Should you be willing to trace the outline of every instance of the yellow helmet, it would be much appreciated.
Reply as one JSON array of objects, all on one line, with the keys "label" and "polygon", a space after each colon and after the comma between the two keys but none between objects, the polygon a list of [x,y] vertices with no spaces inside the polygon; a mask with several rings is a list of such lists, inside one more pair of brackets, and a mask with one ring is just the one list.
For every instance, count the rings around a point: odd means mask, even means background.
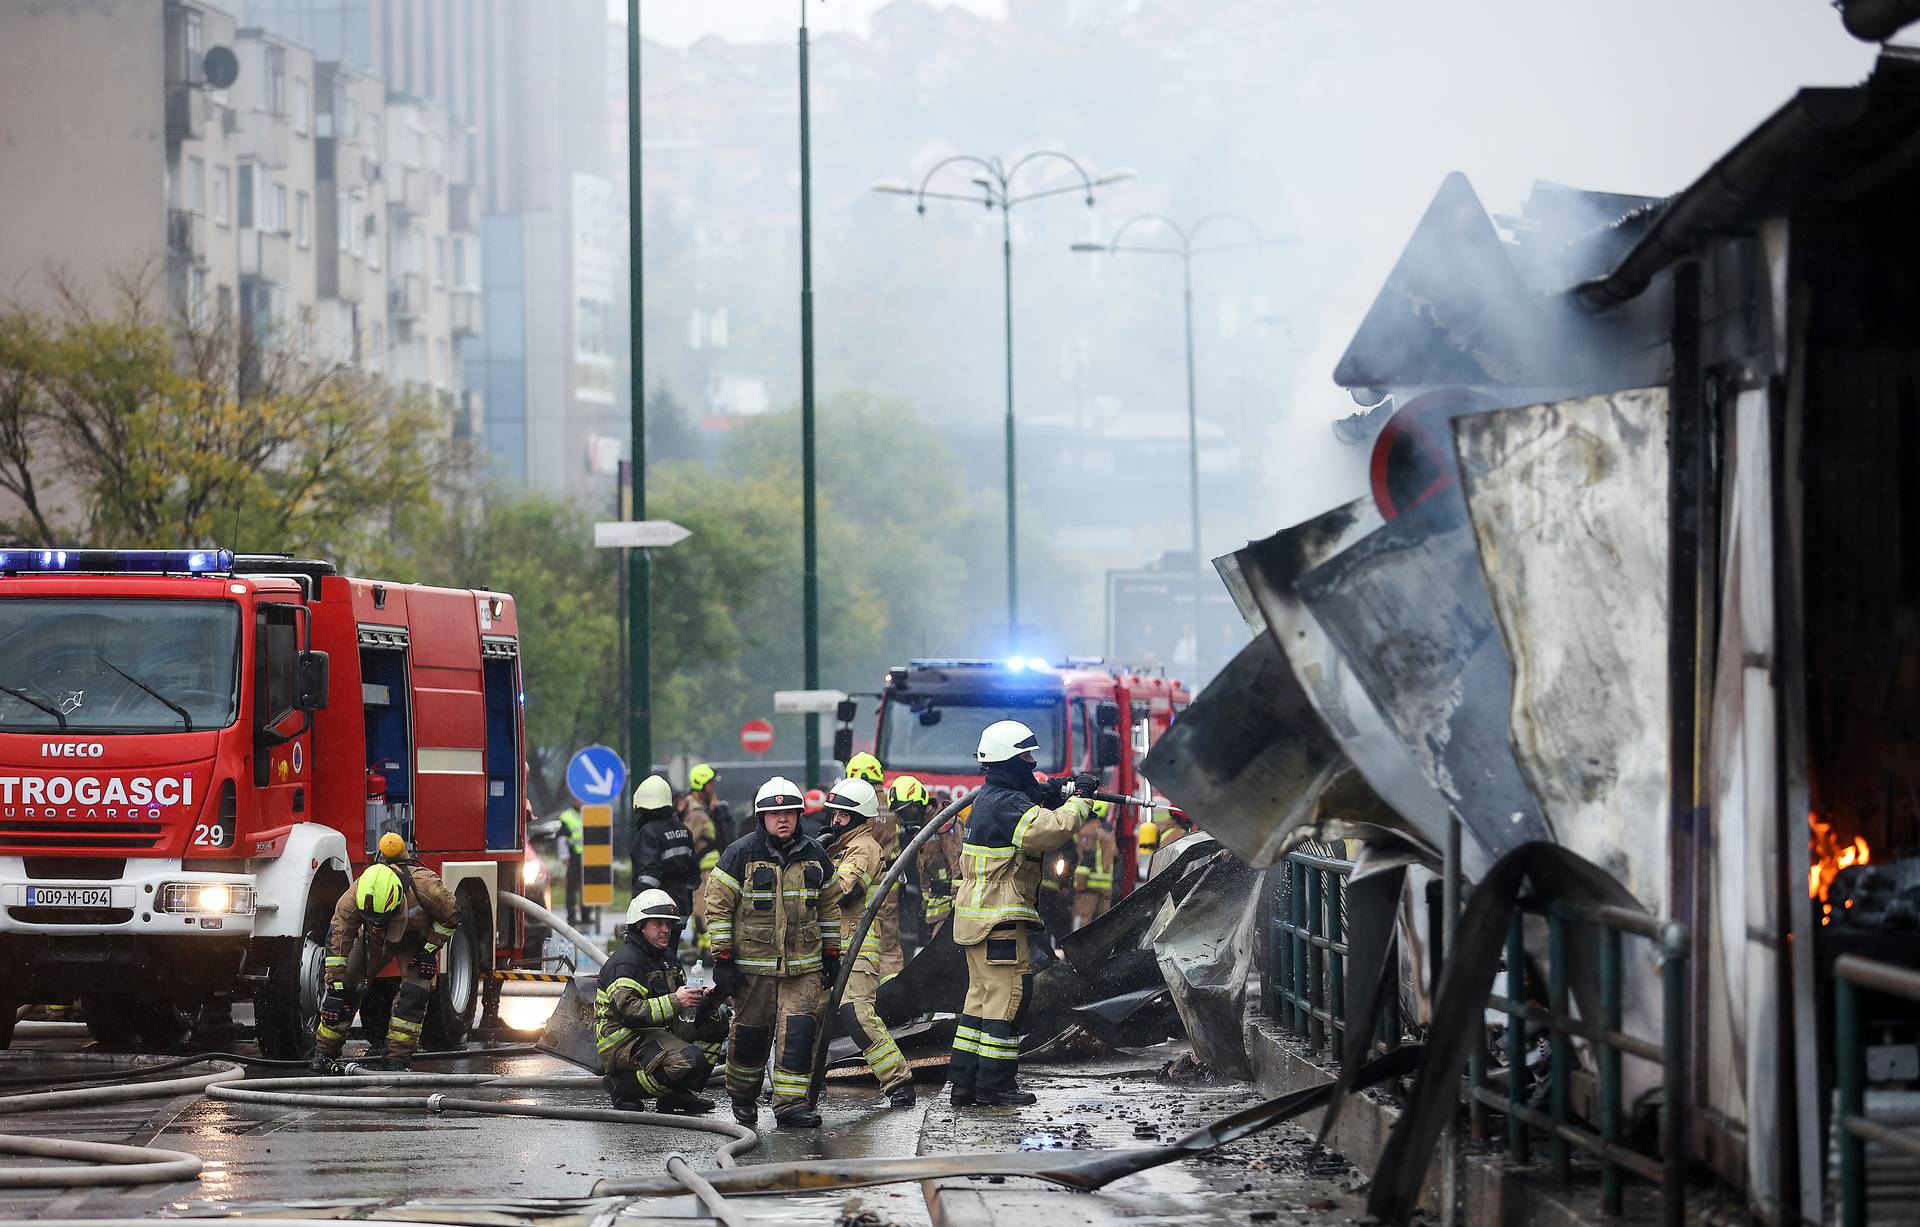
[{"label": "yellow helmet", "polygon": [[884,771],[881,763],[872,753],[861,752],[853,755],[846,763],[846,775],[851,778],[859,778],[875,785],[882,784],[884,777]]},{"label": "yellow helmet", "polygon": [[399,873],[389,864],[377,863],[370,866],[360,875],[355,888],[356,905],[365,917],[381,924],[401,906],[403,884]]},{"label": "yellow helmet", "polygon": [[704,788],[715,780],[717,774],[712,766],[706,763],[701,763],[693,766],[689,773],[689,785],[692,790],[698,791]]},{"label": "yellow helmet", "polygon": [[383,834],[378,841],[378,851],[380,856],[389,861],[397,861],[406,859],[408,849],[404,837],[397,832],[390,831]]},{"label": "yellow helmet", "polygon": [[1151,851],[1156,850],[1159,844],[1159,834],[1156,825],[1149,821],[1142,821],[1138,826],[1135,833],[1136,844],[1139,849],[1145,851]]},{"label": "yellow helmet", "polygon": [[891,785],[890,794],[892,800],[895,805],[914,803],[925,805],[931,800],[927,787],[915,777],[907,774],[895,778]]}]

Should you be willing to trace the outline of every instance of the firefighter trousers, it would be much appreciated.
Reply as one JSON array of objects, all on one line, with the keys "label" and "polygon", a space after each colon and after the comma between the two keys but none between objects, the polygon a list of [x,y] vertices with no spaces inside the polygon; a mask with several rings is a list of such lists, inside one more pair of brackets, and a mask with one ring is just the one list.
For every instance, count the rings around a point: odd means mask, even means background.
[{"label": "firefighter trousers", "polygon": [[405,974],[392,1002],[387,1022],[386,1059],[404,1064],[418,1049],[434,978],[420,975],[411,962],[420,945],[416,942],[397,948],[384,946],[371,956],[364,937],[355,940],[345,965],[345,1014],[330,1019],[324,1011],[317,1023],[315,1038],[316,1054],[337,1059],[368,987],[369,963],[383,964],[389,958],[398,958]]},{"label": "firefighter trousers", "polygon": [[1106,890],[1088,889],[1077,889],[1074,893],[1072,912],[1072,926],[1075,931],[1082,928],[1110,910],[1111,892]]},{"label": "firefighter trousers", "polygon": [[712,1071],[723,1056],[723,1045],[718,1042],[695,1042],[664,1028],[644,1030],[601,1054],[601,1070],[610,1080],[610,1087],[621,1086],[632,1096],[660,1096],[676,1091],[697,1091],[705,1086]]},{"label": "firefighter trousers", "polygon": [[957,1023],[950,1068],[951,1089],[961,1092],[994,1092],[1014,1090],[1019,1050],[1032,983],[1028,927],[1020,922],[995,927],[981,943],[964,947],[968,970],[968,989],[962,1013]]},{"label": "firefighter trousers", "polygon": [[734,999],[735,1009],[725,1074],[729,1095],[736,1100],[757,1100],[770,1054],[774,1057],[772,1105],[777,1119],[805,1107],[823,992],[819,971],[795,975],[744,975]]},{"label": "firefighter trousers", "polygon": [[880,974],[857,967],[849,975],[839,1012],[840,1027],[856,1044],[863,1058],[883,1089],[889,1091],[911,1080],[911,1072],[896,1043],[875,1009],[875,999],[883,978]]}]

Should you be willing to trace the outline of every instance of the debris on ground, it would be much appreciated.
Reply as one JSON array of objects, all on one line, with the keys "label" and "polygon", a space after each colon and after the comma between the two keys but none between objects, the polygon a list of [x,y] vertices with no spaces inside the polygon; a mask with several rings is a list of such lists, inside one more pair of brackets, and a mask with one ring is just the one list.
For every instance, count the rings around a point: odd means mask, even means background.
[{"label": "debris on ground", "polygon": [[1181,1085],[1216,1081],[1216,1076],[1210,1065],[1190,1052],[1185,1052],[1162,1067],[1159,1077],[1161,1081]]}]

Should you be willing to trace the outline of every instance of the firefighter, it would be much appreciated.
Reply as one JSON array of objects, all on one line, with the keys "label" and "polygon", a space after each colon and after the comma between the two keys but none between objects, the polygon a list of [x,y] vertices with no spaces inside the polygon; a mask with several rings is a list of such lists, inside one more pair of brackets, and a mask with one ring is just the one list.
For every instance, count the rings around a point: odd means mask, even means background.
[{"label": "firefighter", "polygon": [[584,893],[584,828],[582,816],[576,807],[569,805],[556,816],[563,833],[563,847],[566,853],[567,922],[578,926],[586,922],[586,909],[582,901]]},{"label": "firefighter", "polygon": [[1081,826],[1077,836],[1078,864],[1074,874],[1072,929],[1077,930],[1103,915],[1111,906],[1114,867],[1118,853],[1117,840],[1111,825],[1111,803],[1095,799],[1090,805],[1091,815]]},{"label": "firefighter", "polygon": [[704,898],[707,881],[713,867],[718,861],[723,846],[712,811],[716,773],[710,765],[703,763],[692,767],[689,773],[689,791],[684,800],[682,820],[690,835],[698,876],[692,900],[692,912],[698,949],[704,953],[708,945],[704,917]]},{"label": "firefighter", "polygon": [[367,868],[337,902],[331,922],[325,968],[326,987],[316,1028],[313,1067],[316,1072],[334,1072],[349,1028],[370,978],[391,959],[399,959],[404,979],[392,1002],[388,1020],[384,1067],[403,1071],[418,1047],[441,948],[460,924],[458,901],[436,873],[409,857],[405,841],[397,832],[387,832],[379,842],[380,859]]},{"label": "firefighter", "polygon": [[[904,889],[903,882],[896,880],[876,917],[875,926],[885,943],[885,953],[881,962],[881,975],[886,976],[897,974],[904,967],[900,923],[900,902]],[[868,823],[889,864],[898,859],[900,848],[900,823],[891,806],[882,805],[877,816]],[[847,764],[847,778],[859,779],[869,784],[876,793],[876,800],[885,793],[884,768],[873,754],[862,752],[853,755]],[[849,916],[849,925],[858,917]]]},{"label": "firefighter", "polygon": [[[879,986],[903,964],[897,937],[889,941],[876,918],[857,951],[849,953],[854,961],[838,1013],[842,1029],[853,1040],[894,1107],[910,1107],[916,1102],[911,1072],[874,1005]],[[849,941],[865,908],[873,905],[879,881],[897,859],[881,845],[875,822],[882,812],[874,786],[864,779],[849,777],[834,785],[825,802],[829,818],[825,832],[832,853]]]},{"label": "firefighter", "polygon": [[596,1045],[608,1095],[615,1108],[645,1111],[647,1096],[655,1096],[662,1112],[700,1114],[713,1110],[715,1102],[695,1093],[705,1084],[721,1056],[720,1036],[698,1044],[693,1022],[681,1020],[680,1011],[696,1009],[707,990],[686,986],[679,962],[671,953],[672,938],[684,920],[672,898],[663,890],[649,888],[634,897],[626,909],[627,936],[599,971],[595,1021]]},{"label": "firefighter", "polygon": [[[929,944],[940,926],[950,920],[952,912],[952,875],[943,838],[936,836],[923,843],[917,855],[915,867],[921,895],[923,944]],[[911,837],[928,818],[930,797],[927,789],[916,777],[904,775],[894,779],[889,791],[894,812],[901,823],[902,833]]]},{"label": "firefighter", "polygon": [[772,1101],[777,1125],[788,1127],[817,1128],[821,1117],[806,1100],[824,986],[837,980],[841,947],[841,903],[832,863],[819,843],[798,830],[805,802],[800,786],[782,776],[763,783],[753,802],[759,826],[725,849],[709,880],[705,907],[716,993],[736,1003],[727,1064],[727,1087],[736,1119],[749,1127],[758,1120],[758,1098],[770,1051],[774,1056]]},{"label": "firefighter", "polygon": [[[634,828],[630,845],[633,871],[632,895],[650,888],[664,890],[672,899],[683,917],[690,914],[691,902],[699,876],[690,833],[674,814],[672,788],[662,776],[650,775],[635,788],[633,799]],[[681,935],[677,929],[670,944],[677,958]]]},{"label": "firefighter", "polygon": [[1037,740],[1032,730],[1018,721],[1002,720],[988,726],[980,736],[975,758],[984,766],[984,784],[972,797],[955,900],[954,940],[966,950],[968,990],[956,1030],[950,1069],[952,1105],[1020,1106],[1035,1103],[1037,1097],[1016,1087],[1019,1044],[1031,987],[1029,931],[1042,923],[1035,901],[1046,855],[1069,842],[1091,811],[1086,799],[1071,794],[1097,788],[1098,778],[1087,774],[1044,784],[1035,779]]}]

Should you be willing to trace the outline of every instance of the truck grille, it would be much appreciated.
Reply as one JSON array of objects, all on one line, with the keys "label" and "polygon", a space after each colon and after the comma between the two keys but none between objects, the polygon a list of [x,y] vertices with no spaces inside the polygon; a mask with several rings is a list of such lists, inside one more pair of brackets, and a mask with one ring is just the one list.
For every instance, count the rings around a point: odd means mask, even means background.
[{"label": "truck grille", "polygon": [[150,851],[159,846],[166,834],[163,823],[87,822],[27,821],[0,821],[0,855],[31,848],[122,852]]},{"label": "truck grille", "polygon": [[25,873],[28,878],[48,880],[74,879],[81,880],[116,881],[123,876],[127,860],[123,857],[64,857],[26,856],[24,860]]}]

